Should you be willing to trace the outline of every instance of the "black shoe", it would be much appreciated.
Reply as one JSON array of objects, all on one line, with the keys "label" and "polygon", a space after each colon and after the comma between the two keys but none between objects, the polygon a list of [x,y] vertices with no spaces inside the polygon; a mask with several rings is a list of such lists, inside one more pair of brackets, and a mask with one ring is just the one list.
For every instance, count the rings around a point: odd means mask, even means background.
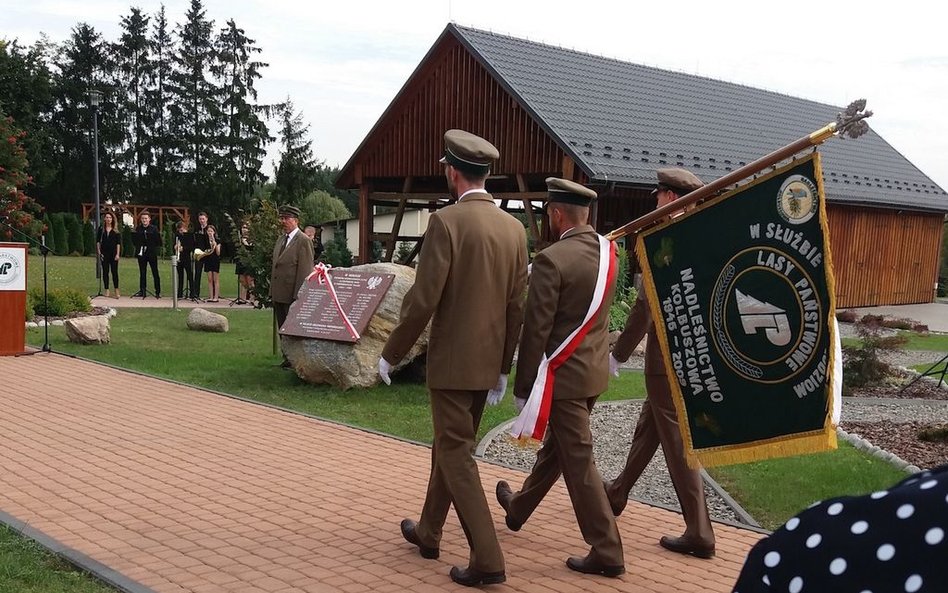
[{"label": "black shoe", "polygon": [[160,293],[156,293],[155,296],[156,299],[160,299],[161,298]]},{"label": "black shoe", "polygon": [[671,551],[682,554],[691,555],[700,558],[709,559],[715,556],[715,548],[714,544],[709,545],[691,541],[683,537],[662,536],[659,541],[661,546]]},{"label": "black shoe", "polygon": [[454,565],[450,572],[450,576],[453,581],[461,585],[470,587],[482,585],[495,584],[499,584],[506,581],[505,571],[493,572],[484,572],[470,568],[460,568]]},{"label": "black shoe", "polygon": [[622,565],[604,565],[593,559],[588,555],[583,558],[573,556],[566,560],[567,567],[575,571],[586,574],[592,574],[615,578],[625,573],[625,567]]},{"label": "black shoe", "polygon": [[495,491],[496,497],[499,504],[506,511],[505,522],[510,530],[515,532],[520,530],[524,523],[517,521],[511,516],[509,508],[513,494],[507,481],[498,481]]},{"label": "black shoe", "polygon": [[131,298],[137,298],[141,297],[144,298],[144,295],[142,291],[139,291],[132,295],[131,294]]},{"label": "black shoe", "polygon": [[288,360],[284,359],[280,364],[280,368],[287,369],[293,368],[291,364]]},{"label": "black shoe", "polygon": [[416,522],[410,519],[403,519],[400,525],[401,534],[406,541],[418,547],[421,557],[428,559],[436,559],[440,556],[440,551],[438,547],[429,547],[422,544],[415,533],[416,526]]}]

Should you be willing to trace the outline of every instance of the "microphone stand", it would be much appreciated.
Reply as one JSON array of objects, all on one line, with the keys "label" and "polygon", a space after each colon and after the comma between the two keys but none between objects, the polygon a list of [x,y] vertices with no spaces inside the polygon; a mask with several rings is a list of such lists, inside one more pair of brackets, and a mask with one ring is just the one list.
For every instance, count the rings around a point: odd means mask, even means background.
[{"label": "microphone stand", "polygon": [[15,233],[26,239],[28,243],[38,246],[43,257],[43,287],[44,309],[44,343],[42,347],[42,352],[52,352],[49,340],[48,301],[48,280],[47,257],[51,249],[46,246],[45,235],[41,235],[41,241],[38,245],[36,240],[18,229],[5,222],[5,220],[0,220],[0,224]]}]

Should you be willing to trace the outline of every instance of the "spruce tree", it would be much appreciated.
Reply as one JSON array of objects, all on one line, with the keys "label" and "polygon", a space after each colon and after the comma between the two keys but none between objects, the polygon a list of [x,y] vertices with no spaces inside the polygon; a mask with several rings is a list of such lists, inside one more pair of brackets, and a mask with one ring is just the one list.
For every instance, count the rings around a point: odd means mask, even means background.
[{"label": "spruce tree", "polygon": [[98,167],[104,200],[108,198],[109,188],[122,186],[121,177],[111,167],[111,156],[121,142],[122,134],[114,116],[113,90],[111,68],[106,45],[97,31],[85,23],[80,23],[73,29],[71,37],[61,46],[57,59],[58,71],[55,78],[56,109],[52,115],[52,123],[59,145],[61,166],[55,181],[58,199],[49,199],[45,206],[71,212],[79,211],[81,202],[91,203],[93,199],[93,118],[88,93],[92,89],[104,93],[98,116],[99,161]]},{"label": "spruce tree", "polygon": [[219,140],[221,128],[220,90],[210,73],[216,59],[212,38],[213,22],[207,18],[201,0],[191,0],[185,23],[177,26],[176,33],[179,41],[173,59],[174,66],[170,75],[169,90],[171,100],[169,112],[169,132],[175,143],[173,153],[177,163],[177,171],[187,179],[184,189],[194,204],[205,206],[208,198],[213,195],[217,172],[214,168],[219,152]]},{"label": "spruce tree", "polygon": [[272,106],[257,104],[257,90],[254,86],[261,77],[261,70],[269,65],[253,58],[262,51],[231,18],[217,36],[215,47],[217,57],[211,69],[221,83],[221,102],[223,121],[222,153],[219,167],[223,193],[219,194],[218,206],[225,211],[239,210],[248,203],[254,187],[267,180],[261,171],[266,144],[273,139],[263,118],[268,116]]},{"label": "spruce tree", "polygon": [[305,124],[302,113],[296,113],[291,99],[289,97],[280,107],[278,117],[280,126],[279,139],[282,146],[280,162],[276,169],[275,185],[272,196],[278,204],[297,203],[314,188],[317,165],[313,155],[312,142],[308,137],[309,125]]},{"label": "spruce tree", "polygon": [[149,120],[150,128],[147,132],[151,140],[153,165],[148,172],[147,188],[152,198],[162,203],[175,203],[176,193],[173,186],[172,175],[174,168],[173,150],[176,143],[169,130],[169,105],[172,99],[169,85],[173,66],[172,57],[176,50],[173,38],[169,28],[163,4],[155,16],[153,29],[149,41],[152,60],[152,85],[146,91],[146,106],[151,115]]},{"label": "spruce tree", "polygon": [[151,57],[151,47],[148,37],[149,17],[138,8],[132,7],[129,14],[121,19],[120,24],[122,31],[119,41],[112,46],[116,64],[115,71],[116,81],[124,93],[116,96],[117,116],[122,125],[123,140],[116,164],[123,169],[128,195],[134,199],[141,196],[141,183],[152,160],[150,132],[154,116],[148,101],[148,92],[153,82],[154,66]]}]

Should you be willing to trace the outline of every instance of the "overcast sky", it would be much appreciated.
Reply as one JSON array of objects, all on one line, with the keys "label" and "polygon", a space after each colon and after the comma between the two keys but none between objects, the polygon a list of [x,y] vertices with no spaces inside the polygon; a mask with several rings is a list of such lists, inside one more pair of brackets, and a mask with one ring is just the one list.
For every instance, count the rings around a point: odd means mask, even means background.
[{"label": "overcast sky", "polygon": [[[778,3],[742,1],[623,2],[618,0],[519,2],[512,0],[357,0],[325,2],[286,0],[205,0],[206,13],[218,29],[231,17],[263,50],[263,61],[270,62],[261,85],[261,100],[274,103],[289,95],[310,124],[316,154],[330,164],[344,164],[450,20],[456,23],[646,65],[700,75],[841,106],[864,96],[876,114],[869,122],[876,131],[944,189],[948,189],[948,57],[944,31],[948,10],[935,2],[880,3],[880,9],[860,9],[856,3],[833,0]],[[43,31],[54,41],[64,41],[77,21],[89,22],[109,40],[118,39],[119,21],[133,4],[152,14],[162,4],[158,0],[0,0],[0,36],[32,44]],[[190,0],[166,0],[169,23],[182,22]],[[274,148],[268,160],[279,158]]]}]

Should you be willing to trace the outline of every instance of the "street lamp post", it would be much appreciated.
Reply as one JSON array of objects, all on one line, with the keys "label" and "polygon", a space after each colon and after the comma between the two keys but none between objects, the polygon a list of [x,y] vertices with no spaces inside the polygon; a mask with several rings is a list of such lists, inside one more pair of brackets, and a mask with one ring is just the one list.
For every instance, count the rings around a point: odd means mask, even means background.
[{"label": "street lamp post", "polygon": [[[88,93],[93,115],[93,149],[94,171],[94,200],[95,222],[95,237],[98,242],[101,227],[100,196],[99,174],[98,137],[98,113],[99,107],[102,97],[102,93],[97,90],[89,90]],[[102,295],[102,286],[101,281],[102,277],[101,262],[101,258],[97,253],[96,261],[97,297]]]}]

